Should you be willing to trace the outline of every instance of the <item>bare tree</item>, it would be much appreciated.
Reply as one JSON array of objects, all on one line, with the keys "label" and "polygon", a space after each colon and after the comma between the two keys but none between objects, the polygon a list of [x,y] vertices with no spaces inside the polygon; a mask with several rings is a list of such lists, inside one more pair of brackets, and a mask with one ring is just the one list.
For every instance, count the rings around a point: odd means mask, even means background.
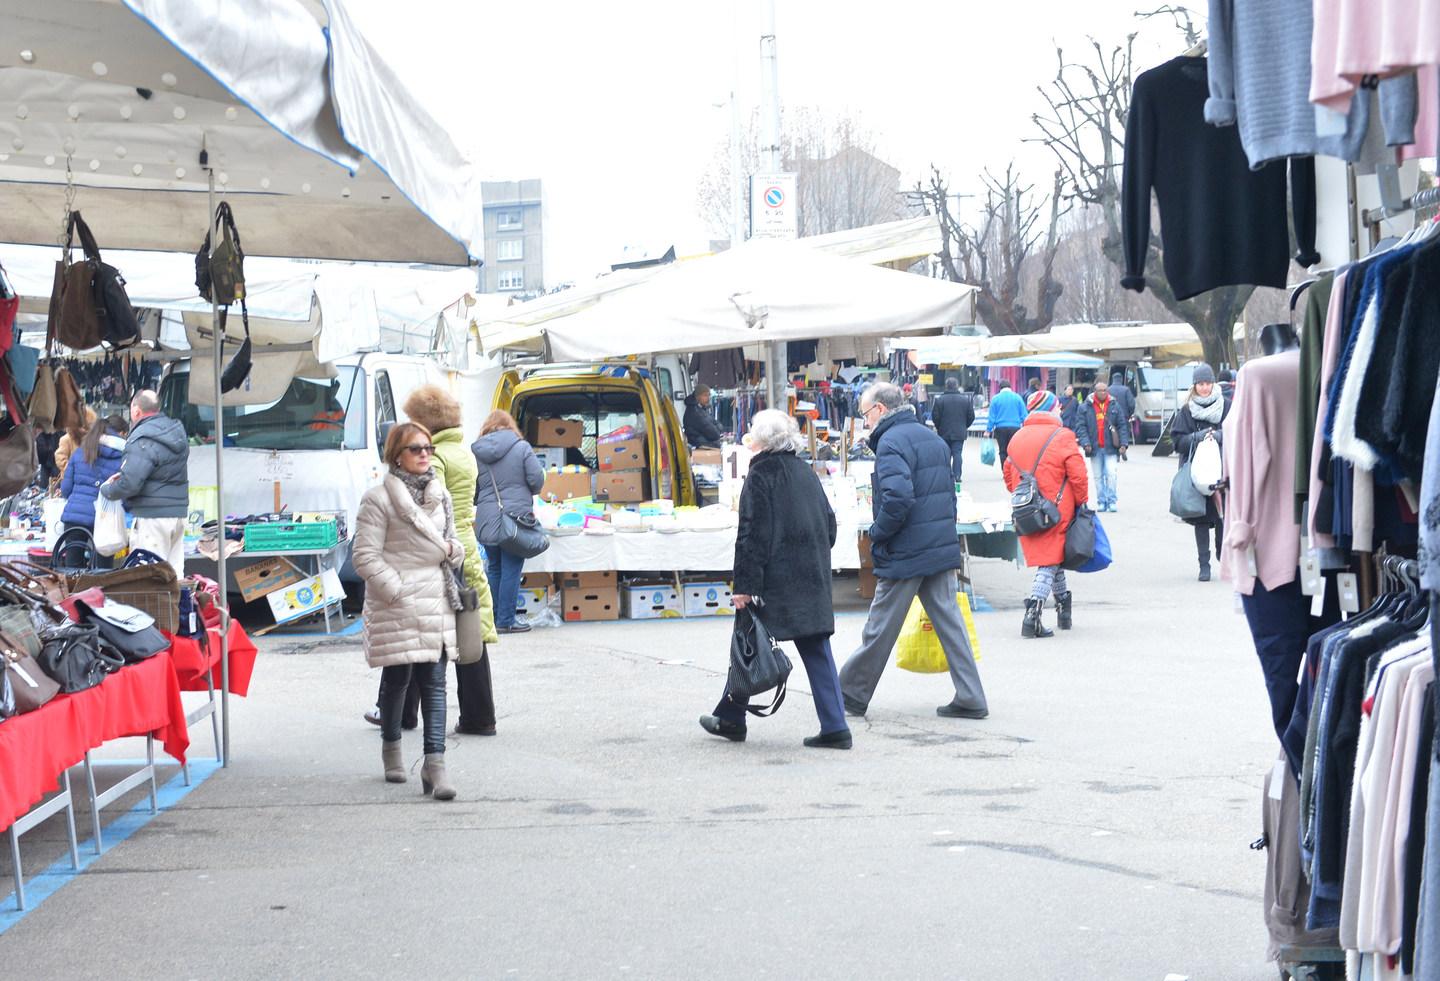
[{"label": "bare tree", "polygon": [[945,278],[977,286],[976,309],[981,321],[995,334],[1027,334],[1045,330],[1052,323],[1063,288],[1055,275],[1054,264],[1060,241],[1060,220],[1069,209],[1062,197],[1061,175],[1057,172],[1052,193],[1035,197],[1033,185],[1025,184],[1011,163],[1002,177],[984,173],[985,198],[976,224],[962,223],[951,203],[954,199],[937,167],[933,167],[928,186],[918,183],[911,196],[929,213],[939,217],[942,233],[940,267]]},{"label": "bare tree", "polygon": [[[1057,48],[1058,68],[1054,79],[1039,90],[1049,109],[1032,117],[1042,141],[1052,150],[1065,177],[1069,197],[1097,212],[1104,229],[1099,248],[1118,270],[1124,267],[1120,180],[1129,102],[1133,84],[1133,33],[1124,42],[1107,50],[1092,38],[1088,63],[1070,62],[1063,49]],[[1207,361],[1215,365],[1236,363],[1232,331],[1254,289],[1249,286],[1225,286],[1183,301],[1177,299],[1164,274],[1162,246],[1158,231],[1153,231],[1147,247],[1146,286],[1173,316],[1195,327]]]},{"label": "bare tree", "polygon": [[[782,113],[782,169],[797,174],[799,235],[804,236],[855,228],[904,217],[899,171],[879,157],[876,138],[850,116],[828,117],[817,109],[803,108]],[[717,235],[730,231],[732,182],[728,141],[720,144],[696,191],[700,215]],[[754,114],[742,138],[741,161],[744,177],[760,171],[758,122]]]}]

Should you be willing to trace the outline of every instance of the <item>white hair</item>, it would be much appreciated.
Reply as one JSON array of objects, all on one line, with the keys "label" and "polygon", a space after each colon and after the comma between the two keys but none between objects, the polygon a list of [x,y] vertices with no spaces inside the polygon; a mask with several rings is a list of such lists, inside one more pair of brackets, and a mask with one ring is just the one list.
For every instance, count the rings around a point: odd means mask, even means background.
[{"label": "white hair", "polygon": [[759,452],[795,452],[801,448],[802,443],[797,423],[791,416],[778,410],[767,409],[757,413],[752,420],[749,432],[749,439],[753,449]]}]

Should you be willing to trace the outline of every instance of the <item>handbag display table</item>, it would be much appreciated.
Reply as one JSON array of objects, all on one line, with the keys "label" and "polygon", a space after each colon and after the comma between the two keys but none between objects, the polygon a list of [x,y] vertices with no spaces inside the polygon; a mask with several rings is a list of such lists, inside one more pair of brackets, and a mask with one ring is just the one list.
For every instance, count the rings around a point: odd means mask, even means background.
[{"label": "handbag display table", "polygon": [[[110,675],[100,685],[75,694],[61,694],[38,710],[0,722],[0,829],[8,829],[18,902],[23,906],[24,898],[18,836],[56,812],[66,811],[72,858],[77,865],[73,814],[68,769],[82,761],[87,764],[87,783],[92,804],[97,850],[99,842],[99,810],[125,792],[148,781],[154,805],[153,739],[158,737],[167,753],[183,764],[190,741],[174,663],[168,650]],[[89,752],[107,741],[132,736],[147,736],[147,764],[102,794],[96,794]],[[57,788],[62,792],[32,812],[32,806]]]},{"label": "handbag display table", "polygon": [[[220,662],[221,654],[219,628],[211,627],[207,629],[208,647],[202,647],[197,638],[165,635],[171,644],[171,654],[181,691],[208,691],[220,688],[222,675]],[[242,698],[247,696],[257,654],[257,648],[237,621],[232,619],[228,633],[230,664],[229,692]]]}]

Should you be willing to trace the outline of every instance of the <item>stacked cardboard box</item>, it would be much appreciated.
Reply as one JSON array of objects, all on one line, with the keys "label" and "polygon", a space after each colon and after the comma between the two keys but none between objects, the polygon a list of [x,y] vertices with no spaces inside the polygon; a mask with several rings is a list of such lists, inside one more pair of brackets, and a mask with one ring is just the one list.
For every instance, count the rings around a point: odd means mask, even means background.
[{"label": "stacked cardboard box", "polygon": [[562,596],[562,613],[564,621],[602,621],[619,619],[620,607],[616,573],[611,570],[596,572],[579,572],[559,573],[557,577]]},{"label": "stacked cardboard box", "polygon": [[684,613],[686,617],[734,615],[734,610],[731,602],[732,596],[732,588],[730,583],[718,581],[709,582],[688,582],[684,584]]},{"label": "stacked cardboard box", "polygon": [[673,584],[665,582],[630,582],[621,587],[621,613],[625,619],[638,619],[678,618],[683,615],[683,603]]},{"label": "stacked cardboard box", "polygon": [[592,496],[593,473],[586,466],[564,465],[565,450],[581,448],[583,438],[583,424],[577,420],[562,418],[537,418],[531,420],[527,428],[528,440],[536,449],[537,455],[545,460],[545,482],[540,495],[546,501],[561,501]]},{"label": "stacked cardboard box", "polygon": [[517,613],[527,618],[532,618],[542,613],[554,595],[553,576],[548,573],[524,573],[522,578],[517,598]]},{"label": "stacked cardboard box", "polygon": [[598,470],[595,479],[595,500],[613,503],[640,503],[647,499],[644,476],[646,463],[646,443],[643,435],[624,439],[602,442],[597,446]]}]

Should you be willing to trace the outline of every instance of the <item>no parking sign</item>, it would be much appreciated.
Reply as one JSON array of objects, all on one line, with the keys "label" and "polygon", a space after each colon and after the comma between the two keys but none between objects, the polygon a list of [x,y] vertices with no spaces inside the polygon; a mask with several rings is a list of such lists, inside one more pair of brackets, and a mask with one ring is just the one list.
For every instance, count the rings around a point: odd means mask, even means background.
[{"label": "no parking sign", "polygon": [[751,238],[792,239],[798,237],[798,201],[796,193],[797,182],[795,173],[755,174],[751,179]]}]

